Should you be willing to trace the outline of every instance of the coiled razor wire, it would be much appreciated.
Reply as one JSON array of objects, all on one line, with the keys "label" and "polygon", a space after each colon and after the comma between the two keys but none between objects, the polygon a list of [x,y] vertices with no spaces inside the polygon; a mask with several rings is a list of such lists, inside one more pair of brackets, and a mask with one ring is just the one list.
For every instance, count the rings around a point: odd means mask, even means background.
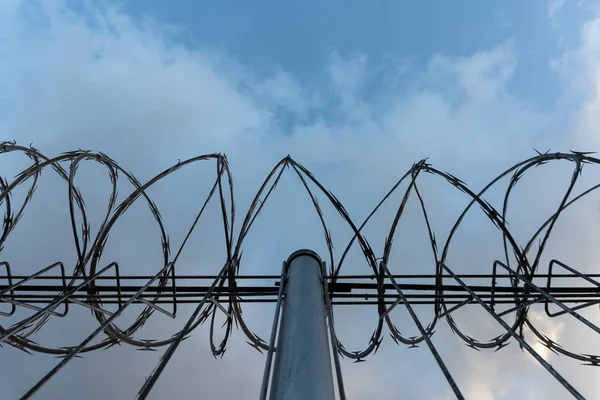
[{"label": "coiled razor wire", "polygon": [[[16,282],[8,262],[2,262],[8,283],[0,292],[0,301],[12,304],[11,312],[1,314],[11,316],[18,305],[36,309],[34,314],[10,327],[0,326],[0,343],[6,343],[24,351],[50,354],[62,357],[60,363],[22,397],[27,399],[70,360],[80,354],[124,343],[143,349],[169,347],[138,394],[139,398],[145,398],[180,343],[197,327],[210,320],[210,347],[215,358],[224,355],[234,324],[242,329],[250,345],[261,351],[272,351],[267,343],[250,329],[243,318],[238,279],[242,266],[241,259],[243,242],[287,169],[296,174],[310,198],[322,226],[328,251],[330,271],[326,278],[330,288],[342,277],[344,261],[356,241],[376,282],[378,319],[374,331],[364,349],[355,351],[347,350],[335,335],[331,302],[327,300],[334,346],[341,356],[358,361],[377,351],[382,341],[385,327],[395,342],[413,347],[423,342],[427,343],[457,397],[463,397],[430,339],[439,320],[444,318],[453,332],[471,348],[501,350],[512,338],[537,359],[575,398],[584,398],[530,346],[522,331],[526,325],[539,342],[552,351],[592,366],[600,365],[600,356],[570,351],[540,332],[528,316],[529,306],[544,302],[548,316],[569,314],[595,332],[600,334],[600,328],[575,311],[600,302],[598,281],[557,260],[550,262],[547,288],[534,285],[541,258],[556,223],[566,208],[600,187],[596,184],[575,197],[572,192],[585,164],[599,164],[600,160],[587,153],[540,153],[507,169],[476,194],[457,177],[435,168],[425,160],[415,163],[390,190],[360,225],[353,221],[340,201],[317,180],[309,170],[288,156],[277,163],[257,191],[236,235],[234,225],[236,215],[233,181],[226,156],[219,154],[208,154],[180,161],[143,184],[104,153],[82,150],[70,151],[53,158],[47,157],[33,147],[5,141],[0,143],[0,154],[23,153],[31,160],[31,165],[10,181],[0,177],[0,205],[4,205],[4,218],[0,240],[0,250],[21,219],[34,194],[42,171],[50,168],[68,184],[69,212],[77,259],[71,274],[67,275],[65,264],[58,262]],[[132,337],[157,310],[175,317],[180,299],[177,292],[177,260],[212,198],[219,202],[226,247],[226,261],[182,329],[171,337],[154,340],[140,340]],[[393,245],[392,240],[411,195],[417,196],[426,225],[436,266],[432,320],[425,327],[412,310],[410,303],[388,268]],[[157,225],[162,245],[163,268],[135,293],[126,297],[121,292],[118,262],[103,263],[103,250],[113,226],[137,200],[146,203]],[[502,232],[505,259],[494,263],[491,302],[483,299],[445,264],[454,235],[467,213],[475,206],[479,206],[492,224]],[[521,248],[506,224],[509,199],[519,180],[531,169],[546,163],[564,161],[574,164],[571,179],[557,209]],[[154,184],[181,169],[200,162],[215,162],[215,179],[210,191],[180,247],[173,254],[159,209],[146,192]],[[422,173],[436,175],[472,199],[454,224],[445,243],[439,247],[431,227],[424,201],[417,184]],[[79,345],[68,347],[49,347],[34,342],[30,337],[37,332],[54,316],[66,316],[69,302],[89,307],[98,322],[98,328]],[[95,163],[104,167],[109,176],[112,187],[107,210],[96,236],[92,237],[83,197],[75,182],[79,166],[85,163]],[[361,230],[404,181],[408,187],[393,218],[381,258],[377,257]],[[452,312],[465,305],[479,303],[507,332],[491,339],[479,340],[466,335],[452,317]],[[552,295],[549,289],[552,269],[559,267],[593,285],[596,296],[573,308]],[[60,292],[40,307],[18,301],[14,294],[28,282],[51,270],[60,270],[62,285]],[[334,258],[332,237],[317,199],[317,192],[325,196],[354,234],[338,261]],[[513,290],[510,299],[514,320],[508,324],[501,317],[508,314],[495,312],[494,294],[497,272],[507,272]],[[405,337],[392,322],[390,311],[399,304],[405,305],[420,331],[418,336]],[[97,279],[110,270],[115,271],[118,311],[108,312],[103,305],[108,301],[98,290]],[[501,210],[497,210],[481,197],[506,176],[510,179]],[[147,305],[127,328],[118,327],[114,322],[128,306],[135,302]],[[462,302],[450,302],[444,293],[444,279],[452,278],[468,294]],[[117,182],[123,176],[135,188],[122,202],[117,202]],[[217,311],[222,311],[226,317],[223,339],[217,343],[214,337]],[[22,204],[15,206],[10,198],[13,190],[22,184],[29,188]],[[390,280],[398,295],[392,305],[384,296],[386,280]],[[172,313],[158,306],[158,299],[172,295]],[[145,291],[154,283],[158,285],[151,300]],[[562,310],[553,314],[548,311],[548,303],[555,304]],[[74,293],[86,292],[85,301],[75,300]],[[105,336],[99,343],[89,344],[102,332]],[[533,257],[528,256],[537,240],[539,247]],[[516,261],[511,265],[511,253]],[[63,313],[55,311],[64,306]]]}]

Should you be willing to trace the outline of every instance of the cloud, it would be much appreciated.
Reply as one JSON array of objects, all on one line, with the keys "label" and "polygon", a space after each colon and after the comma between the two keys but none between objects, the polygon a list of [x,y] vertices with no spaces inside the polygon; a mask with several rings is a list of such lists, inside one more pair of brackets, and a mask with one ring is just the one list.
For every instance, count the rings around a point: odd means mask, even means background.
[{"label": "cloud", "polygon": [[560,11],[566,2],[566,0],[552,0],[549,5],[548,8],[548,18],[550,19],[554,18],[556,14]]},{"label": "cloud", "polygon": [[576,143],[580,146],[590,146],[597,147],[600,143],[599,137],[597,133],[598,119],[598,112],[600,108],[600,53],[599,49],[600,41],[600,19],[596,18],[585,23],[581,31],[580,42],[578,47],[566,53],[552,63],[554,68],[565,77],[572,91],[578,99],[581,105],[573,117],[574,135]]},{"label": "cloud", "polygon": [[[542,313],[536,312],[531,312],[529,316],[533,323],[541,329],[543,329],[549,339],[557,343],[561,342],[562,337],[561,337],[565,327],[563,321],[553,321],[545,317]],[[551,353],[549,349],[539,342],[534,345],[534,349],[547,361]],[[532,359],[532,361],[536,361]]]},{"label": "cloud", "polygon": [[[583,26],[581,47],[566,54],[555,63],[573,91],[583,90],[585,101],[571,121],[560,121],[513,93],[509,87],[522,55],[516,54],[513,39],[465,57],[432,55],[425,68],[398,69],[395,61],[378,63],[366,54],[332,54],[326,69],[328,82],[318,86],[303,82],[278,67],[264,78],[231,55],[184,46],[177,40],[182,28],[130,17],[116,6],[87,4],[78,12],[59,2],[7,2],[0,4],[0,60],[0,85],[8,94],[0,100],[2,137],[34,145],[50,155],[81,147],[107,153],[145,180],[179,159],[211,152],[227,153],[236,185],[238,209],[243,210],[271,166],[289,153],[312,170],[342,201],[359,222],[412,163],[424,157],[478,188],[505,167],[532,154],[531,147],[565,149],[573,144],[592,149],[600,145],[593,133],[597,116],[599,22],[592,21]],[[211,360],[204,327],[185,343],[158,386],[156,397],[186,398],[200,390],[220,398],[251,397],[258,392],[264,358],[245,345],[241,332],[236,332],[224,360]],[[277,273],[282,260],[298,247],[311,246],[323,251],[322,234],[298,182],[289,173],[246,244],[244,271]],[[434,341],[469,398],[514,398],[523,395],[518,383],[523,375],[532,379],[531,387],[548,396],[564,397],[561,389],[543,384],[552,380],[545,371],[533,368],[518,351],[477,354],[453,337],[443,320]],[[343,363],[350,398],[396,398],[401,392],[412,398],[433,398],[447,395],[447,386],[427,349],[398,348],[387,338],[378,354],[362,364]],[[155,354],[114,348],[83,360],[52,380],[44,395],[58,398],[73,393],[86,398],[124,397],[133,395],[158,358]],[[36,217],[22,222],[3,253],[18,268],[28,263],[33,271],[47,264],[49,255],[73,258],[65,210],[65,192],[50,184],[39,189],[30,213]],[[159,242],[142,207],[133,211],[129,224],[120,226],[111,239],[109,257],[116,257],[128,272],[160,268],[151,245]],[[210,174],[200,169],[175,176],[157,195],[175,244],[181,237]],[[40,355],[35,363],[10,348],[2,360],[14,363],[15,371],[28,369],[28,373],[1,377],[3,387],[16,397],[57,361]],[[443,236],[465,200],[435,181],[426,181],[424,192]],[[194,239],[196,246],[186,251],[180,266],[194,272],[199,263],[209,271],[222,257],[213,250],[223,245],[214,236],[210,218]],[[396,239],[398,266],[414,272],[403,259],[430,263],[416,237],[418,214],[409,212]],[[358,315],[373,323],[374,310],[338,310],[337,324],[347,347],[363,348],[372,331],[356,322]],[[455,262],[475,270],[485,255],[472,250],[492,248],[492,235],[479,230],[469,230]],[[58,341],[78,337],[95,326],[88,313],[81,313],[63,324],[56,324],[40,333],[39,340]],[[155,315],[141,336],[169,335],[184,323],[179,319],[168,324]],[[462,314],[466,328],[490,337],[502,331],[494,323]],[[244,315],[267,338],[270,312],[249,306]],[[369,228],[375,249],[379,252],[390,221],[382,217]],[[403,311],[397,310],[398,325],[403,332],[417,332]],[[102,186],[89,178],[81,180],[84,193],[102,193]],[[535,189],[524,190],[522,206],[538,204]],[[26,252],[22,245],[33,230],[40,236]],[[88,208],[101,210],[105,203],[90,194]],[[358,256],[351,259],[357,271],[366,271]],[[526,226],[534,211],[513,224]],[[332,227],[348,235],[332,215]],[[13,159],[5,169],[16,173],[18,166]],[[410,81],[402,90],[388,82]],[[181,312],[184,319],[191,312],[185,306]],[[548,327],[558,337],[562,330]],[[282,115],[289,119],[282,129]],[[382,215],[393,213],[391,205]],[[87,177],[98,173],[89,168]]]}]

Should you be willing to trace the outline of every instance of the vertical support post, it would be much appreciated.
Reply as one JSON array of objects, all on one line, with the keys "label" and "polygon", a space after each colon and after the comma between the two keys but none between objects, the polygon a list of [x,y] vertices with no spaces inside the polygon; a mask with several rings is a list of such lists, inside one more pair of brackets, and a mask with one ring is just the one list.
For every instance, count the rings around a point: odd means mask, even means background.
[{"label": "vertical support post", "polygon": [[332,367],[330,358],[323,287],[321,280],[323,263],[317,254],[308,250],[301,250],[292,254],[287,261],[287,277],[282,317],[280,325],[274,366],[270,399],[275,400],[331,400],[335,398]]}]

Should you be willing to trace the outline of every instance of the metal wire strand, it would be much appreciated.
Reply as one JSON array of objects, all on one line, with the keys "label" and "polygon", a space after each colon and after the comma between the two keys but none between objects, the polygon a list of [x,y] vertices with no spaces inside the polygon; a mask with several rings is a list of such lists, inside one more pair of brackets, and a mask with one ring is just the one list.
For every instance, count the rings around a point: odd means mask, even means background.
[{"label": "metal wire strand", "polygon": [[[600,164],[600,160],[585,152],[540,153],[507,169],[478,192],[474,192],[461,180],[449,173],[435,168],[425,159],[415,163],[391,188],[362,222],[353,219],[340,200],[317,179],[312,172],[289,156],[279,161],[267,175],[237,227],[233,179],[226,156],[219,154],[205,154],[178,162],[143,183],[104,153],[81,149],[66,152],[51,159],[32,147],[6,141],[0,143],[0,155],[19,153],[30,159],[30,165],[12,179],[0,178],[0,205],[4,210],[4,219],[0,229],[0,255],[32,200],[43,171],[52,172],[67,184],[68,210],[75,252],[74,265],[56,262],[31,275],[19,273],[22,267],[0,260],[5,275],[0,275],[0,301],[11,307],[0,315],[14,319],[19,308],[33,309],[34,313],[8,327],[0,326],[0,341],[21,350],[65,357],[60,363],[24,396],[29,397],[76,355],[125,343],[143,349],[168,348],[138,393],[140,399],[147,396],[181,342],[202,324],[208,322],[210,346],[214,357],[223,355],[235,326],[241,329],[250,345],[272,357],[274,349],[273,330],[269,343],[256,335],[242,315],[244,302],[276,302],[275,327],[285,279],[278,275],[244,275],[243,246],[262,210],[270,206],[274,192],[287,170],[297,177],[321,225],[330,265],[329,274],[323,277],[323,289],[327,304],[328,321],[341,397],[345,397],[338,355],[360,361],[377,351],[386,333],[397,343],[413,347],[423,342],[427,344],[458,398],[462,396],[431,341],[436,324],[443,319],[459,339],[474,349],[500,350],[513,339],[530,352],[575,397],[582,398],[575,389],[532,349],[522,334],[525,326],[550,350],[587,365],[600,366],[600,356],[572,351],[552,341],[539,330],[528,316],[530,305],[544,304],[548,318],[557,318],[568,313],[598,334],[600,329],[574,311],[600,303],[599,275],[581,272],[559,260],[552,260],[546,273],[541,270],[542,259],[554,229],[566,209],[600,188],[600,182],[574,195],[584,166]],[[568,163],[574,168],[557,207],[521,246],[507,223],[511,196],[520,181],[529,171],[548,163]],[[162,269],[154,275],[120,275],[117,260],[105,261],[103,251],[113,227],[135,204],[140,202],[149,209],[161,242]],[[172,252],[162,215],[148,193],[156,183],[169,178],[182,169],[199,164],[211,164],[215,172],[207,197],[198,201],[199,208],[180,246]],[[492,274],[455,274],[446,263],[457,233],[468,213],[481,212],[501,234],[505,258],[494,262]],[[222,224],[218,228],[225,238],[224,265],[218,275],[177,274],[177,262],[192,233],[202,224],[208,205],[215,202],[218,206]],[[416,196],[427,232],[431,251],[431,273],[399,274],[390,262],[397,230],[405,215],[409,199]],[[438,242],[432,228],[424,194],[418,188],[423,175],[433,176],[439,184],[457,190],[469,203],[450,228],[445,243]],[[76,346],[55,347],[38,343],[32,340],[50,319],[67,315],[70,306],[90,308],[99,325],[90,337]],[[335,305],[376,305],[378,316],[372,327],[374,331],[362,349],[350,350],[337,337],[334,320]],[[80,166],[94,163],[105,169],[110,181],[109,201],[97,231],[91,232],[88,207],[78,184]],[[182,329],[170,337],[147,340],[136,339],[135,334],[157,312],[176,318],[178,304],[194,303],[196,307]],[[507,331],[491,339],[476,339],[465,334],[453,317],[467,306],[484,308]],[[363,230],[382,207],[403,189],[395,210],[381,253],[377,255]],[[334,251],[330,217],[323,212],[323,203],[332,206],[352,233],[350,240],[342,246],[341,257]],[[391,311],[397,307],[406,307],[419,331],[419,336],[405,336],[394,324]],[[354,247],[360,249],[364,258],[364,272],[357,276],[344,275],[347,256]],[[501,209],[495,209],[484,197],[503,180],[508,180]],[[119,326],[121,311],[132,304],[144,304],[143,309],[127,327]],[[431,321],[425,325],[416,315],[412,305],[429,304],[433,310]],[[215,341],[216,312],[226,315],[221,340]],[[125,179],[133,188],[119,201],[119,181]],[[14,201],[13,196],[17,187],[25,187],[26,193],[20,205]],[[258,279],[272,280],[272,287],[245,284]],[[410,279],[431,278],[432,284],[412,283]],[[557,286],[551,281],[560,276],[569,286]],[[535,278],[547,278],[546,287],[534,284]],[[510,286],[496,285],[499,278],[509,279]],[[490,284],[473,283],[468,279],[488,279]],[[550,313],[548,304],[557,305],[561,311]],[[568,274],[555,273],[554,265],[562,267]],[[116,313],[105,309],[110,304],[118,304]],[[133,280],[144,280],[140,285],[121,284]],[[501,304],[509,307],[497,313],[495,307]],[[96,344],[90,344],[93,337],[100,337]],[[510,317],[513,321],[507,323],[500,317]],[[498,265],[508,273],[497,273]],[[163,308],[163,304],[173,305],[171,310]],[[581,281],[594,287],[581,287]],[[112,267],[114,276],[106,274]]]}]

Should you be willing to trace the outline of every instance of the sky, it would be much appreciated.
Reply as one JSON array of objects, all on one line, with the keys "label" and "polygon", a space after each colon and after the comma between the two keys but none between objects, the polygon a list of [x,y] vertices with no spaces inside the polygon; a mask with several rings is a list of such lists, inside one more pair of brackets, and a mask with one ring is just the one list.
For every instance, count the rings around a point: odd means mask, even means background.
[{"label": "sky", "polygon": [[[599,151],[600,93],[600,3],[591,0],[421,2],[370,1],[291,2],[124,1],[4,1],[0,1],[0,139],[34,146],[48,156],[79,148],[106,153],[144,182],[178,160],[219,151],[227,155],[235,184],[239,226],[254,194],[273,165],[288,154],[311,170],[343,203],[355,221],[362,221],[392,185],[417,161],[429,157],[428,162],[459,177],[475,190],[515,163],[543,151]],[[433,340],[467,399],[563,399],[568,393],[514,342],[498,353],[468,349],[441,320]],[[247,345],[242,331],[235,331],[223,359],[212,359],[205,325],[184,342],[158,383],[151,398],[253,398],[258,395],[265,357]],[[312,248],[324,256],[323,232],[298,179],[288,171],[244,244],[244,273],[279,273],[282,261],[299,248]],[[349,399],[378,398],[450,399],[454,398],[427,347],[412,349],[396,345],[387,334],[380,350],[363,364],[342,363]],[[58,260],[75,262],[66,186],[50,173],[44,173],[32,204],[2,250],[2,258],[23,274],[36,271]],[[74,360],[40,391],[38,398],[132,398],[157,362],[160,353],[139,351],[122,345]],[[571,165],[556,163],[532,171],[516,191],[509,217],[510,229],[523,244],[550,214],[567,186]],[[542,262],[542,272],[554,257],[583,271],[595,271],[600,228],[600,202],[593,195],[559,222]],[[112,232],[103,260],[117,261],[126,273],[154,273],[162,267],[157,231],[149,213],[142,205],[133,207]],[[215,165],[206,163],[185,170],[151,189],[173,244],[180,243],[214,176]],[[455,237],[447,264],[461,272],[489,273],[493,261],[502,257],[502,240],[483,215],[473,212]],[[390,267],[393,273],[434,271],[424,223],[413,200],[396,233]],[[218,207],[214,203],[177,264],[179,273],[216,273],[223,264],[224,248],[218,225]],[[59,361],[47,355],[28,355],[6,346],[0,350],[0,386],[4,398],[17,398]],[[438,239],[443,240],[468,200],[434,177],[424,177],[422,184]],[[544,333],[567,348],[588,354],[598,347],[596,337],[565,317],[550,319],[534,306],[530,315]],[[89,311],[74,308],[64,320],[54,319],[34,337],[37,342],[60,346],[77,343],[97,326]],[[336,308],[336,330],[347,349],[365,349],[377,318],[376,310]],[[94,224],[106,207],[109,181],[101,167],[87,164],[81,167],[77,178]],[[535,348],[589,399],[600,393],[596,370],[553,354],[536,344]],[[456,319],[467,333],[482,340],[502,334],[502,328],[477,308],[458,311]],[[402,197],[394,196],[364,231],[376,253],[381,255],[393,214]],[[156,313],[138,334],[143,338],[169,337],[181,327],[192,310],[182,306],[175,321]],[[243,315],[251,328],[264,338],[269,336],[273,306],[246,306]],[[333,210],[322,200],[339,258],[350,233]],[[0,156],[0,174],[10,181],[29,161],[21,155]],[[395,326],[408,335],[418,332],[405,310],[393,311]],[[369,273],[356,248],[346,262],[347,273]],[[596,172],[589,166],[581,180],[593,184]],[[499,188],[488,195],[495,206],[503,192]],[[135,315],[125,314],[117,324],[124,327]],[[120,181],[121,200],[132,189]],[[416,308],[426,322],[433,310]],[[582,312],[598,323],[597,309]]]}]

